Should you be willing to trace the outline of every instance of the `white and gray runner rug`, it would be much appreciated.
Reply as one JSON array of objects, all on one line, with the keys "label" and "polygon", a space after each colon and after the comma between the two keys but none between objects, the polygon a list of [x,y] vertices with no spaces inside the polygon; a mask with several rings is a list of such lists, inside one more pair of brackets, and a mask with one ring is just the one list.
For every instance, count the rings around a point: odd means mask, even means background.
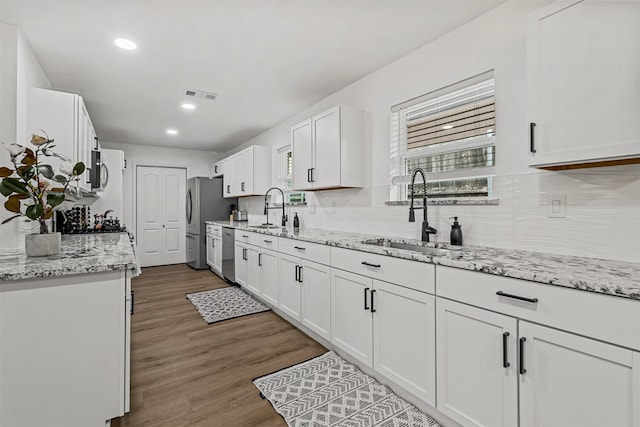
[{"label": "white and gray runner rug", "polygon": [[347,427],[423,427],[440,426],[435,420],[408,402],[394,394],[390,388],[380,383],[331,351],[313,359],[256,379],[253,382],[264,397],[270,401],[274,408],[285,420],[289,426],[306,427],[334,426]]},{"label": "white and gray runner rug", "polygon": [[237,287],[227,287],[218,289],[191,294],[187,294],[186,298],[190,300],[203,318],[208,324],[270,310],[271,309]]}]

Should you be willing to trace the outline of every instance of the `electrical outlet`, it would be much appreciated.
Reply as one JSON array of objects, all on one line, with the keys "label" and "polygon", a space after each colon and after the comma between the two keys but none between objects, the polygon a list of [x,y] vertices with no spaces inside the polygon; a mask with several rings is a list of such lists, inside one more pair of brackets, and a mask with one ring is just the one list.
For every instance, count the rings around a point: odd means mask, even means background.
[{"label": "electrical outlet", "polygon": [[566,218],[567,214],[567,195],[550,195],[548,199],[548,218]]}]

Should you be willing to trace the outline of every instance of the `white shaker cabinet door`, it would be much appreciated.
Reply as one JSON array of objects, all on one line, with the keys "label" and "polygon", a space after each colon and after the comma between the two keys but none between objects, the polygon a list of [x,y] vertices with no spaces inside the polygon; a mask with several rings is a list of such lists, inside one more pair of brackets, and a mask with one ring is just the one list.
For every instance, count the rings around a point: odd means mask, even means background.
[{"label": "white shaker cabinet door", "polygon": [[279,262],[279,307],[287,314],[296,320],[300,321],[301,317],[301,285],[298,279],[299,258],[280,253]]},{"label": "white shaker cabinet door", "polygon": [[518,425],[517,352],[517,319],[441,298],[436,298],[437,348],[437,409],[464,426],[476,426],[509,427]]},{"label": "white shaker cabinet door", "polygon": [[373,368],[373,338],[371,304],[372,279],[337,269],[331,269],[331,342],[367,366]]},{"label": "white shaker cabinet door", "polygon": [[261,292],[263,299],[277,307],[278,301],[278,295],[279,289],[278,282],[279,278],[278,269],[279,268],[278,261],[278,253],[274,251],[262,249],[260,256],[261,276]]},{"label": "white shaker cabinet door", "polygon": [[435,296],[381,281],[374,280],[374,293],[372,299],[374,342],[374,369],[391,379],[429,404],[435,406],[436,401],[435,322]]},{"label": "white shaker cabinet door", "polygon": [[340,106],[337,106],[325,112],[312,118],[312,123],[315,161],[311,173],[311,177],[314,189],[335,187],[340,185],[341,171],[341,127]]},{"label": "white shaker cabinet door", "polygon": [[308,190],[313,188],[311,181],[311,170],[313,167],[313,146],[312,139],[311,120],[309,119],[292,127],[291,132],[292,151],[293,161],[293,188],[296,190]]},{"label": "white shaker cabinet door", "polygon": [[520,373],[520,407],[522,427],[565,426],[595,427],[599,426],[640,427],[640,354],[630,350],[526,322],[520,321],[520,347],[523,352],[522,367],[526,372]]},{"label": "white shaker cabinet door", "polygon": [[234,264],[235,272],[235,282],[244,287],[248,285],[246,283],[248,275],[248,263],[246,245],[244,244],[235,244]]},{"label": "white shaker cabinet door", "polygon": [[640,2],[634,1],[558,1],[541,10],[529,20],[527,55],[528,100],[529,122],[536,124],[532,130],[531,165],[538,167],[640,157],[640,86],[637,81],[640,74]]},{"label": "white shaker cabinet door", "polygon": [[214,237],[210,235],[206,235],[206,256],[207,264],[212,268],[214,268],[215,262],[215,246]]},{"label": "white shaker cabinet door", "polygon": [[330,267],[306,260],[301,260],[299,278],[302,285],[302,323],[309,328],[324,338],[330,341],[331,319],[331,303],[330,299],[331,291],[331,286]]},{"label": "white shaker cabinet door", "polygon": [[246,286],[248,290],[257,295],[261,295],[261,283],[260,248],[251,245],[247,245],[246,251],[247,255],[247,275]]}]

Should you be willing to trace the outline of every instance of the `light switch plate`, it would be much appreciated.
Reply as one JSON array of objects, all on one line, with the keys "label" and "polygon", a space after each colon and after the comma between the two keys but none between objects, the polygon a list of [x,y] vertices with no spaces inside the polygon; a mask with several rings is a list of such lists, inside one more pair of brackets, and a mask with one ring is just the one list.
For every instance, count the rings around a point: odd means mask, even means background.
[{"label": "light switch plate", "polygon": [[566,218],[567,214],[567,195],[549,195],[548,200],[548,218]]}]

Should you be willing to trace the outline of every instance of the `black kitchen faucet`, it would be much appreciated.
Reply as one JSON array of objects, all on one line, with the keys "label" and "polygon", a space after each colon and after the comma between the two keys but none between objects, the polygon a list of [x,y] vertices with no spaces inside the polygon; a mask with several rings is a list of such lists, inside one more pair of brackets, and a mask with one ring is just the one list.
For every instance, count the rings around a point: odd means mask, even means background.
[{"label": "black kitchen faucet", "polygon": [[[411,189],[411,195],[410,193],[411,202],[409,216],[409,222],[415,222],[415,216],[414,209],[423,209],[424,213],[421,231],[421,240],[425,242],[429,242],[429,234],[437,234],[437,230],[429,226],[427,219],[427,206],[426,183],[426,178],[424,172],[421,168],[416,168],[412,174]],[[423,184],[423,207],[414,207],[414,200],[415,178],[418,173],[422,174]]]},{"label": "black kitchen faucet", "polygon": [[274,225],[269,223],[268,216],[268,210],[273,209],[279,209],[275,206],[271,207],[268,206],[268,195],[271,190],[277,190],[281,192],[282,196],[282,227],[285,227],[288,219],[285,213],[285,198],[283,190],[277,187],[271,187],[265,194],[265,199],[264,214],[267,215],[267,221],[264,225]]}]

